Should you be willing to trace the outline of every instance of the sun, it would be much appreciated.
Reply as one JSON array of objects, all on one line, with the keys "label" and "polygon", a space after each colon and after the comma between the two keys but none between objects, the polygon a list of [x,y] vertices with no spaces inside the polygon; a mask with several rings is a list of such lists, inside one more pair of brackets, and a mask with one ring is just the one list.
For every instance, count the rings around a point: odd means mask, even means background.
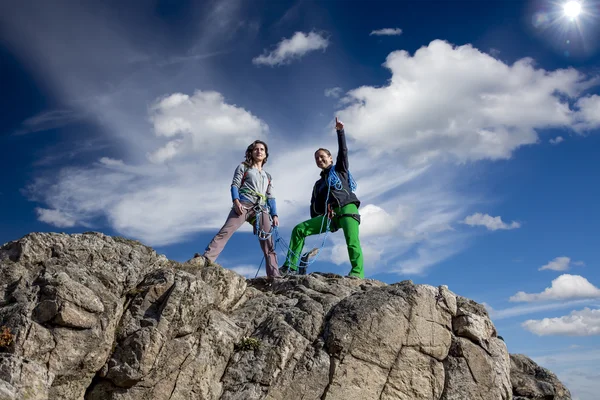
[{"label": "sun", "polygon": [[563,7],[564,12],[567,17],[571,18],[575,18],[579,16],[581,12],[581,4],[577,1],[572,0],[572,1],[567,2]]}]

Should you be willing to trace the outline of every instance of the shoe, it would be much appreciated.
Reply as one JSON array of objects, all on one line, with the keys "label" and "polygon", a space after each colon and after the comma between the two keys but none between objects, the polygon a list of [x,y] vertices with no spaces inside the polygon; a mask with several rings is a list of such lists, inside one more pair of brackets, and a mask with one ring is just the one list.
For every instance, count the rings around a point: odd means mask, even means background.
[{"label": "shoe", "polygon": [[285,265],[279,268],[280,275],[283,277],[284,276],[298,275],[298,270],[296,269],[289,268],[289,267]]},{"label": "shoe", "polygon": [[279,272],[281,276],[284,276],[289,274],[289,270],[288,266],[284,265],[283,266],[279,268]]}]

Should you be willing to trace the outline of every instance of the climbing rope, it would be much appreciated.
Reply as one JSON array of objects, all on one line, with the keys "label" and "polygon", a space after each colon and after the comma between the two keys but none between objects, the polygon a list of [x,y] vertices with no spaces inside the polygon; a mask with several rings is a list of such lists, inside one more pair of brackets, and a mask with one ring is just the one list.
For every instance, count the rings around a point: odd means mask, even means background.
[{"label": "climbing rope", "polygon": [[[329,196],[331,191],[330,179],[326,182],[328,183],[327,194],[325,204],[325,213],[323,216],[320,229],[319,230],[319,234],[325,233],[321,244],[319,247],[317,252],[314,257],[303,265],[303,266],[307,267],[313,264],[317,260],[320,253],[323,248],[324,248],[327,237],[330,231],[331,217],[327,214]],[[290,249],[283,239],[284,238],[279,237],[277,241],[281,240],[287,250],[286,257],[286,264],[291,260],[289,260],[291,252],[297,260],[301,260],[302,254],[298,254]],[[327,218],[327,223],[324,232],[323,230],[323,226]]]},{"label": "climbing rope", "polygon": [[262,259],[261,262],[262,263],[260,263],[255,275],[255,279],[257,277],[260,270],[265,259],[264,254]]},{"label": "climbing rope", "polygon": [[[270,215],[268,207],[264,208],[260,204],[256,204],[254,208],[255,216],[255,230],[258,237],[262,241],[267,240],[272,236],[273,232],[276,227],[273,226],[272,219]],[[271,223],[271,230],[268,232],[264,231],[260,226],[260,218],[263,213],[267,214]]]},{"label": "climbing rope", "polygon": [[[336,190],[343,190],[343,185],[338,175],[335,171],[335,165],[333,165],[329,173],[327,181],[327,194],[325,204],[325,213],[322,220],[319,234],[325,234],[316,254],[308,261],[302,264],[305,268],[316,262],[321,251],[325,246],[325,242],[330,231],[330,227],[332,219],[328,213],[328,201],[332,186]],[[274,235],[276,239],[274,246],[275,248],[280,242],[283,247],[286,254],[286,264],[289,260],[291,254],[298,260],[302,259],[302,254],[298,254],[292,250],[279,233],[278,229],[271,224],[271,232],[264,232],[260,227],[259,218],[263,211],[260,205],[255,206],[256,220],[256,230],[259,240],[266,240],[270,238]],[[358,185],[348,170],[349,186],[351,191],[354,192]],[[264,255],[256,273],[257,277],[265,258]],[[323,232],[323,226],[327,218],[327,224]]]},{"label": "climbing rope", "polygon": [[[341,181],[338,175],[335,170],[335,164],[330,170],[328,177],[328,185],[332,187],[337,190],[343,190],[343,186]],[[357,188],[357,184],[349,170],[348,172],[349,185],[351,192],[355,192]]]}]

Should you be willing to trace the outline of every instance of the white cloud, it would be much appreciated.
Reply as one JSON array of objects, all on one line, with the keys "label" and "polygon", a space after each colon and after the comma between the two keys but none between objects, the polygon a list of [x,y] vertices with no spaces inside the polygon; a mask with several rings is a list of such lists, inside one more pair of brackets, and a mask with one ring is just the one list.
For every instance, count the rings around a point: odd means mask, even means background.
[{"label": "white cloud", "polygon": [[369,34],[371,35],[384,36],[394,36],[401,35],[402,33],[402,29],[398,28],[382,28],[384,29],[374,30]]},{"label": "white cloud", "polygon": [[573,311],[568,315],[556,318],[545,318],[541,320],[528,320],[522,323],[522,327],[539,336],[555,335],[566,336],[585,336],[600,335],[600,309],[591,309],[587,307],[579,311]]},{"label": "white cloud", "polygon": [[272,52],[266,53],[256,57],[251,61],[256,65],[267,65],[272,66],[289,64],[289,63],[306,55],[307,53],[318,50],[325,50],[329,44],[329,40],[322,35],[315,32],[309,32],[308,34],[301,32],[296,32],[291,38],[282,40]]},{"label": "white cloud", "polygon": [[564,141],[564,138],[561,136],[557,136],[556,138],[552,138],[548,141],[552,144],[555,145],[560,143]]},{"label": "white cloud", "polygon": [[[161,98],[152,105],[149,111],[156,135],[173,139],[149,155],[150,163],[127,164],[104,156],[98,164],[83,168],[64,168],[56,180],[38,179],[30,188],[30,192],[42,198],[52,209],[37,213],[41,221],[60,226],[89,225],[98,219],[106,217],[113,228],[122,233],[139,239],[151,245],[165,245],[182,240],[192,233],[205,229],[215,229],[221,226],[230,203],[228,187],[237,162],[242,162],[246,146],[254,140],[265,136],[268,128],[264,122],[243,109],[226,103],[220,93],[196,91],[192,97],[179,93]],[[156,163],[168,161],[175,161],[166,167]]]},{"label": "white cloud", "polygon": [[[531,59],[522,59],[510,66],[468,45],[455,47],[441,40],[435,40],[412,55],[405,51],[396,51],[389,54],[384,66],[391,71],[392,76],[388,84],[380,87],[364,86],[349,91],[346,99],[348,106],[337,114],[348,126],[347,134],[375,154],[388,153],[413,165],[430,164],[438,160],[462,162],[486,159],[508,159],[518,147],[538,143],[537,131],[544,128],[568,128],[575,124],[575,116],[564,96],[573,98],[590,85],[585,76],[574,69],[548,71],[536,69]],[[580,121],[595,120],[596,115],[579,113]]]},{"label": "white cloud", "polygon": [[593,95],[581,98],[577,101],[576,106],[579,110],[577,114],[578,123],[576,127],[580,130],[587,130],[594,129],[600,127],[600,96],[596,95]]},{"label": "white cloud", "polygon": [[[382,255],[382,250],[375,247],[366,242],[361,243],[361,248],[363,255],[363,259],[365,267],[365,274],[377,272],[377,264],[380,260]],[[349,264],[349,257],[346,243],[342,240],[337,240],[329,252],[324,252],[323,258],[328,259],[332,262],[337,265]]]},{"label": "white cloud", "polygon": [[56,129],[78,121],[82,119],[84,115],[76,112],[74,110],[62,109],[57,110],[51,110],[42,112],[23,121],[20,129],[15,132],[17,134],[23,134],[44,131],[52,129]]},{"label": "white cloud", "polygon": [[[229,269],[247,278],[255,278],[256,274],[257,274],[258,266],[256,265],[242,264],[244,265],[239,265],[226,269]],[[263,263],[259,272],[258,276],[266,276],[265,268]]]},{"label": "white cloud", "polygon": [[162,147],[151,153],[148,153],[147,156],[150,161],[154,163],[163,163],[177,156],[177,155],[183,148],[181,139],[179,139],[170,141]]},{"label": "white cloud", "polygon": [[585,264],[579,260],[574,262],[568,257],[561,256],[563,257],[557,257],[545,265],[539,268],[540,272],[542,270],[566,271],[570,268],[571,265],[575,265],[580,266]]},{"label": "white cloud", "polygon": [[325,88],[324,95],[327,97],[339,98],[342,93],[343,93],[343,89],[340,87],[335,87],[326,89]]},{"label": "white cloud", "polygon": [[594,300],[586,299],[581,299],[579,300],[573,300],[548,303],[542,303],[530,304],[506,308],[504,309],[493,309],[490,305],[483,303],[493,320],[499,320],[512,317],[525,315],[547,311],[556,310],[594,303]]},{"label": "white cloud", "polygon": [[[52,209],[59,210],[62,215],[70,216],[68,222],[86,226],[92,226],[107,221],[114,230],[126,236],[138,239],[149,245],[165,245],[184,240],[188,235],[203,230],[217,230],[224,221],[230,202],[228,190],[234,163],[229,163],[230,169],[220,171],[217,163],[214,167],[210,161],[182,162],[170,168],[148,164],[122,166],[98,164],[83,168],[64,168],[56,180],[38,179],[28,190],[42,199]],[[198,179],[204,175],[213,176],[214,180]],[[49,220],[39,218],[45,222]]]},{"label": "white cloud", "polygon": [[68,214],[56,209],[47,209],[39,207],[35,209],[38,216],[38,220],[60,228],[68,227],[72,227],[76,225],[77,220]]},{"label": "white cloud", "polygon": [[521,291],[510,297],[510,301],[517,302],[533,302],[538,301],[561,300],[579,299],[588,298],[600,298],[600,290],[583,277],[578,275],[563,274],[552,281],[551,287],[545,289],[543,292],[535,294],[529,294]]},{"label": "white cloud", "polygon": [[115,166],[120,167],[124,166],[124,162],[121,160],[114,159],[107,157],[103,157],[98,161],[102,164],[109,166]]},{"label": "white cloud", "polygon": [[397,216],[393,216],[380,207],[372,204],[368,204],[360,209],[361,219],[360,232],[361,238],[372,236],[386,235],[392,233],[398,225]]},{"label": "white cloud", "polygon": [[496,230],[510,230],[518,228],[521,226],[519,222],[514,221],[509,224],[503,222],[500,216],[494,217],[487,214],[476,213],[465,218],[462,222],[470,226],[485,226],[489,230],[495,231]]},{"label": "white cloud", "polygon": [[258,138],[263,138],[269,130],[267,124],[243,108],[228,104],[220,93],[212,91],[205,92],[198,90],[191,96],[180,93],[172,94],[156,101],[150,108],[150,120],[153,124],[156,135],[171,138],[176,137],[150,155],[149,159],[155,162],[163,162],[185,152],[204,153],[217,150],[228,145],[234,147],[242,147]]}]

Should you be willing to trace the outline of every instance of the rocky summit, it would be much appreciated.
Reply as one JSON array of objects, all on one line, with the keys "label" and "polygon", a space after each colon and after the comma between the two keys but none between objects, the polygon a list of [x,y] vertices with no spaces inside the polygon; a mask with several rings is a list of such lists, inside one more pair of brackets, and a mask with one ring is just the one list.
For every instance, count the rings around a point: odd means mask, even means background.
[{"label": "rocky summit", "polygon": [[3,295],[0,310],[0,399],[122,400],[211,399],[304,399],[349,400],[353,399],[458,400],[530,399],[571,400],[570,393],[553,374],[523,355],[510,355],[483,306],[456,294],[444,286],[416,285],[409,281],[392,284],[319,273],[272,280],[264,278],[248,279],[218,265],[204,265],[201,258],[178,264],[138,242],[96,233],[73,234],[33,233],[0,247],[0,283]]}]

